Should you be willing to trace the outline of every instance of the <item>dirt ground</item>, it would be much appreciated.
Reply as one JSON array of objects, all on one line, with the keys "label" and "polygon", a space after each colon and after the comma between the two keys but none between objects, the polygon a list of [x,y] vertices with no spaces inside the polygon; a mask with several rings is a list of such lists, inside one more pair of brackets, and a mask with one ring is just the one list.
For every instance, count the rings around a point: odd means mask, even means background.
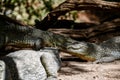
[{"label": "dirt ground", "polygon": [[64,55],[62,52],[61,56],[62,60],[62,66],[58,74],[58,79],[61,80],[120,80],[120,60],[117,60],[113,62],[108,63],[94,64],[91,62],[87,62],[79,60],[81,59],[76,58],[64,53]]}]

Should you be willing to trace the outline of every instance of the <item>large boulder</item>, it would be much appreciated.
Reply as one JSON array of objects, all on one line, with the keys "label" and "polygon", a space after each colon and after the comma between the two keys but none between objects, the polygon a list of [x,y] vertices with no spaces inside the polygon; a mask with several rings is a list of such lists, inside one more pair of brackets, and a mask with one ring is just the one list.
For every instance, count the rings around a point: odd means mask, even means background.
[{"label": "large boulder", "polygon": [[[59,52],[57,49],[47,48],[48,49],[44,49],[39,51],[27,50],[23,50],[17,51],[10,53],[5,57],[1,60],[4,60],[0,62],[0,78],[1,78],[0,80],[5,80],[4,77],[9,76],[11,76],[12,79],[10,80],[57,80],[57,71],[58,71],[60,67],[60,63]],[[9,74],[5,73],[6,69],[7,70],[11,73]]]}]

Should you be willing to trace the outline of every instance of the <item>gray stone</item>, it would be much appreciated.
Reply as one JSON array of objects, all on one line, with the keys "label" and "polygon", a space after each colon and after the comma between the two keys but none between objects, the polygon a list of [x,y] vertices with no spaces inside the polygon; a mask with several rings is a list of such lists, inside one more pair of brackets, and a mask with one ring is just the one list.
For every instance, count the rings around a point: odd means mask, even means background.
[{"label": "gray stone", "polygon": [[[22,50],[10,53],[2,60],[4,60],[6,65],[7,65],[10,71],[12,78],[12,80],[57,80],[57,71],[59,70],[60,66],[60,62],[59,53],[57,49],[53,49],[49,48],[48,49],[44,49],[39,51],[27,50]],[[1,63],[0,65],[2,64],[3,67],[1,67],[1,71],[2,71],[0,74],[3,78],[5,77],[1,75],[5,74],[4,73],[5,69],[4,70],[5,65],[3,65],[4,63]]]},{"label": "gray stone", "polygon": [[0,80],[4,80],[5,78],[5,67],[6,67],[4,62],[2,61],[0,61]]},{"label": "gray stone", "polygon": [[12,80],[11,75],[8,68],[7,67],[4,61],[0,60],[0,80]]}]

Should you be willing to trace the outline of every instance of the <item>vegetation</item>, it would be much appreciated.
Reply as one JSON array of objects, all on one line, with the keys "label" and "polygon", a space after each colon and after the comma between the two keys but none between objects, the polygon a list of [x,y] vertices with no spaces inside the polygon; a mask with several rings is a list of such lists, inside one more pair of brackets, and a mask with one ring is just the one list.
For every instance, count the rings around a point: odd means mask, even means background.
[{"label": "vegetation", "polygon": [[34,20],[37,19],[41,20],[54,8],[64,1],[65,0],[0,0],[0,5],[1,3],[0,8],[0,14],[3,14],[13,18],[21,21],[27,24],[34,24]]}]

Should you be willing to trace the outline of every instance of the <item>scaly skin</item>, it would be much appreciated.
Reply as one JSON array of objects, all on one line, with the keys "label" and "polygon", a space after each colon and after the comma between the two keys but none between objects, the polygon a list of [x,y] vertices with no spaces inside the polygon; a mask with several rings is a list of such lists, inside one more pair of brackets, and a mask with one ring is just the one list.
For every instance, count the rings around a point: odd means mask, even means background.
[{"label": "scaly skin", "polygon": [[[66,47],[70,44],[73,44],[74,42],[78,42],[77,41],[70,39],[72,38],[62,36],[62,35],[55,34],[51,32],[47,31],[43,31],[32,27],[21,25],[18,23],[13,21],[8,18],[6,18],[2,17],[1,19],[0,17],[0,38],[1,36],[0,41],[0,48],[2,47],[6,47],[11,46],[16,48],[16,47],[21,49],[22,48],[27,48],[38,49],[42,47],[55,47],[59,49],[64,50],[66,51]],[[74,55],[78,55],[80,54],[76,54]]]},{"label": "scaly skin", "polygon": [[76,44],[67,46],[67,50],[75,53],[80,54],[84,56],[82,59],[89,61],[94,61],[94,63],[109,62],[113,61],[117,59],[120,59],[120,36],[116,37],[115,37],[106,41],[105,41],[99,45],[92,43],[84,42],[80,42]]},{"label": "scaly skin", "polygon": [[1,15],[0,17],[0,48],[5,47],[8,49],[9,48],[19,49],[24,48],[31,48],[36,50],[37,48],[37,50],[41,48],[41,43],[42,43],[41,39],[37,38],[38,37],[33,37],[29,36],[29,34],[27,33],[32,32],[33,29],[29,27],[29,28],[26,26],[25,26],[15,23],[10,22],[10,21],[3,17],[1,19]]},{"label": "scaly skin", "polygon": [[[117,37],[102,43],[103,44],[98,45],[93,43],[81,42],[76,41],[72,39],[71,38],[56,34],[53,33],[48,31],[43,31],[32,27],[28,27],[23,25],[21,25],[13,21],[11,23],[11,20],[7,20],[6,18],[0,18],[0,47],[7,46],[14,46],[19,48],[20,47],[24,48],[28,48],[32,46],[32,48],[33,49],[38,49],[42,47],[55,47],[61,50],[68,52],[73,55],[78,57],[84,60],[91,61],[102,62],[107,62],[115,60],[120,58],[120,37]],[[27,46],[30,45],[32,45],[31,46]],[[112,46],[114,47],[111,47]]]}]

